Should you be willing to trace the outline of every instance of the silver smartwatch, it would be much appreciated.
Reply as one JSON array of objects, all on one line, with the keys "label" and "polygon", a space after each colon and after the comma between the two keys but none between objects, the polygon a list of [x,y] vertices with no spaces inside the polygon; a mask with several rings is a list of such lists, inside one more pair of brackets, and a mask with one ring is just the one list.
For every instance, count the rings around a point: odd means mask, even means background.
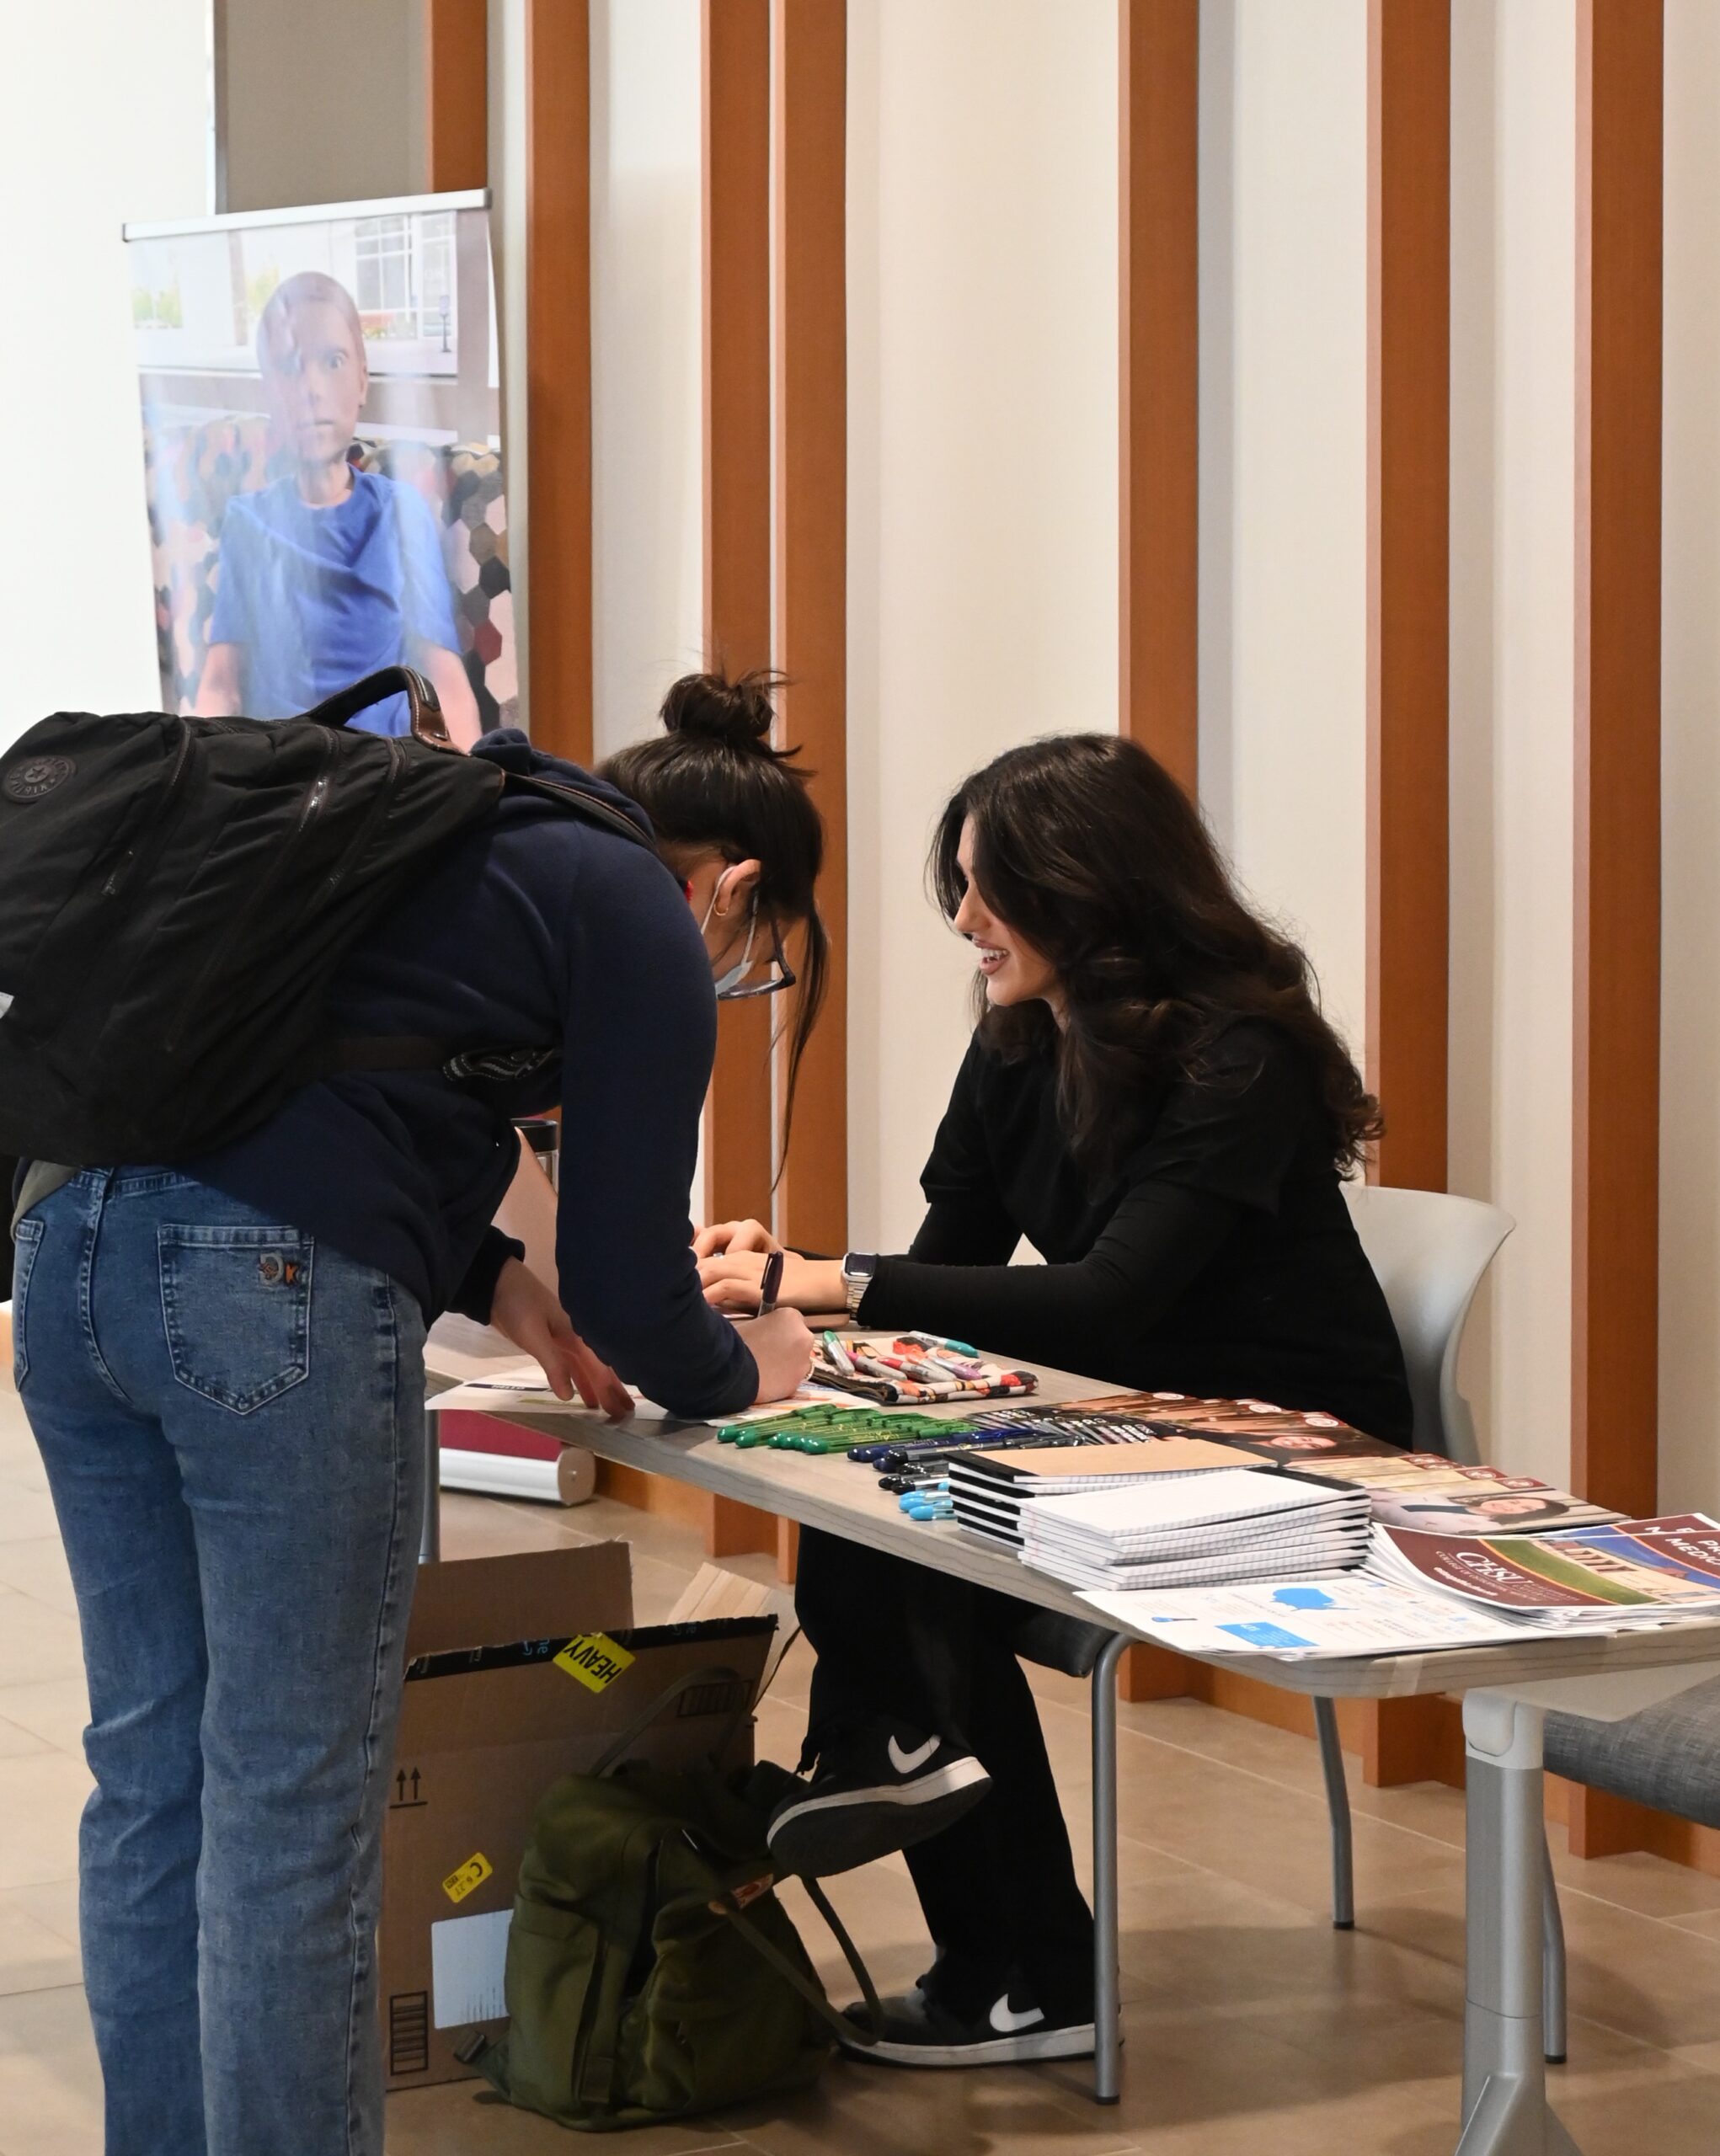
[{"label": "silver smartwatch", "polygon": [[847,1309],[851,1315],[857,1314],[861,1302],[873,1282],[879,1263],[878,1254],[849,1251],[842,1259],[841,1273]]}]

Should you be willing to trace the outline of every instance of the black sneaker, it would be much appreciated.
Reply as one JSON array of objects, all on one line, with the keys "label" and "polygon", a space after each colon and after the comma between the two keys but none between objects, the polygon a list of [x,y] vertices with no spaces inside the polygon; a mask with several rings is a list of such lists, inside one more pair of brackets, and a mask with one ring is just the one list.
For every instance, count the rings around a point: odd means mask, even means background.
[{"label": "black sneaker", "polygon": [[1088,2057],[1096,2049],[1093,2020],[1066,2021],[1054,2019],[1035,2004],[1026,1987],[1012,1983],[986,2009],[969,2019],[922,1988],[882,1999],[882,2028],[877,2042],[868,2042],[860,2032],[871,2025],[866,2008],[859,2004],[845,2009],[857,2031],[852,2043],[843,2042],[843,2050],[856,2058],[914,2068],[952,2068]]},{"label": "black sneaker", "polygon": [[949,1739],[921,1735],[902,1725],[880,1720],[852,1725],[824,1745],[815,1774],[777,1805],[768,1825],[768,1842],[779,1871],[818,1878],[844,1872],[927,1839],[953,1823],[987,1792],[990,1777],[977,1758]]}]

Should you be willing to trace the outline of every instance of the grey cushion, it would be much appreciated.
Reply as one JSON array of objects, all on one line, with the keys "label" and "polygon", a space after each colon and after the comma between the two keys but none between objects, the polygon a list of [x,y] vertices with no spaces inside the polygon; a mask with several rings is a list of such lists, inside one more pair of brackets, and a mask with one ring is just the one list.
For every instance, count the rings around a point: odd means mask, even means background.
[{"label": "grey cushion", "polygon": [[1702,1824],[1720,1828],[1720,1679],[1712,1679],[1659,1705],[1619,1721],[1604,1724],[1560,1711],[1546,1716],[1545,1762],[1548,1771]]}]

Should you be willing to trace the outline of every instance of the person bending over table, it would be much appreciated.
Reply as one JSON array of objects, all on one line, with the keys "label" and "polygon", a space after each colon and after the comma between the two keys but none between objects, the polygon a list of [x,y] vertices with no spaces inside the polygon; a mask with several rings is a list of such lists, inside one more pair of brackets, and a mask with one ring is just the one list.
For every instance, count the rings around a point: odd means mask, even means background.
[{"label": "person bending over table", "polygon": [[[13,1328],[19,1390],[45,1462],[77,1600],[92,1707],[86,1747],[96,1786],[82,1824],[83,1971],[105,2085],[109,2156],[382,2156],[383,2105],[375,1951],[381,1847],[424,1502],[425,1327],[447,1306],[489,1321],[542,1363],[558,1395],[631,1412],[613,1369],[682,1414],[703,1417],[791,1395],[809,1369],[812,1338],[795,1310],[731,1326],[700,1294],[686,1205],[717,1031],[713,997],[785,986],[778,930],[798,921],[807,948],[798,1043],[816,1012],[824,944],[814,899],[823,833],[801,775],[771,747],[765,688],[691,676],[669,692],[666,735],[634,750],[605,794],[620,817],[658,822],[658,851],[512,791],[486,824],[457,840],[343,964],[329,999],[337,1031],[531,1047],[526,1069],[457,1084],[436,1070],[349,1071],[302,1088],[256,1132],[188,1164],[28,1172],[22,1195]],[[565,1169],[558,1202],[558,1297],[492,1222],[521,1157],[511,1118],[560,1104]],[[569,769],[504,731],[474,750],[510,769],[570,779]]]},{"label": "person bending over table", "polygon": [[[1381,1127],[1377,1107],[1321,1008],[1304,953],[1242,900],[1199,814],[1163,768],[1127,739],[1085,734],[1013,749],[965,782],[943,811],[931,857],[938,900],[978,957],[977,1025],[921,1178],[929,1210],[906,1256],[786,1257],[782,1299],[809,1311],[848,1305],[861,1328],[922,1328],[1130,1388],[1266,1398],[1291,1408],[1328,1411],[1386,1440],[1408,1442],[1412,1412],[1399,1341],[1339,1187]],[[817,1658],[804,1767],[811,1784],[778,1811],[772,1842],[782,1868],[835,1872],[904,1846],[937,1952],[916,1990],[887,2002],[884,2041],[859,2056],[932,2067],[1077,2055],[1092,2050],[1092,1931],[1017,1642],[1032,1606],[820,1532],[801,1540],[797,1609]],[[708,1295],[722,1308],[755,1307],[769,1234],[756,1221],[709,1227],[695,1241]],[[1024,1236],[1046,1262],[1009,1265]]]}]

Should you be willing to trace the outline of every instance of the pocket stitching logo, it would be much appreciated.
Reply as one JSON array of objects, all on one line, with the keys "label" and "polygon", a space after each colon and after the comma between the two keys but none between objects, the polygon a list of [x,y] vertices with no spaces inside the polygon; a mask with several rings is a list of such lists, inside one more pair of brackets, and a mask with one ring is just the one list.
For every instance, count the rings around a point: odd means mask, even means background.
[{"label": "pocket stitching logo", "polygon": [[27,803],[46,797],[75,773],[76,765],[72,758],[57,755],[33,758],[7,776],[3,789],[7,798],[16,803]]}]

